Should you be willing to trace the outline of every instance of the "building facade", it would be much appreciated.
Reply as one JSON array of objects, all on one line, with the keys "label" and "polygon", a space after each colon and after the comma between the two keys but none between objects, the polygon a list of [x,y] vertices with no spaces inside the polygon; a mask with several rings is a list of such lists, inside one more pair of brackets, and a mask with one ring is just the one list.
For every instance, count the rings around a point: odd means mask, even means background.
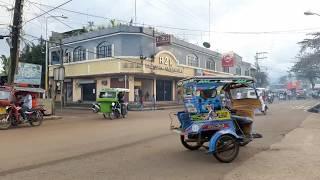
[{"label": "building facade", "polygon": [[61,45],[52,44],[49,49],[49,81],[50,87],[57,87],[58,90],[60,86],[54,79],[56,75],[56,69],[63,66],[65,79],[63,85],[65,101],[70,102],[77,102],[82,101],[86,102],[95,101],[99,91],[104,88],[126,88],[130,90],[128,98],[130,102],[138,101],[141,96],[146,101],[152,101],[153,97],[158,101],[174,101],[177,97],[177,89],[176,84],[178,80],[197,75],[215,75],[230,74],[224,72],[221,63],[221,54],[186,42],[170,36],[167,44],[157,46],[157,40],[154,29],[134,26],[119,26],[117,27],[104,29],[99,31],[94,31],[64,38],[62,40]]}]

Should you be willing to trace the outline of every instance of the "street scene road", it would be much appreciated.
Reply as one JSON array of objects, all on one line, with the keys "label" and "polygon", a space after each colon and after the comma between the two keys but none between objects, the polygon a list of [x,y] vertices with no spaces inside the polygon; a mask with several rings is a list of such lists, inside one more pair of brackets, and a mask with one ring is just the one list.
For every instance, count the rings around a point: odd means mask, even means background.
[{"label": "street scene road", "polygon": [[0,132],[1,141],[0,166],[0,179],[100,179],[213,179],[223,179],[229,172],[245,163],[257,154],[268,150],[271,145],[281,141],[285,135],[299,126],[311,114],[305,110],[316,104],[316,100],[294,100],[290,101],[277,101],[269,105],[269,111],[267,115],[257,114],[254,123],[255,131],[263,134],[263,139],[258,139],[240,149],[239,155],[235,161],[228,164],[220,163],[210,154],[206,154],[204,147],[198,151],[187,151],[181,144],[177,134],[169,130],[170,121],[169,114],[180,109],[152,111],[131,111],[127,119],[107,120],[100,115],[94,114],[88,110],[65,109],[57,114],[64,117],[59,120],[45,121],[42,126],[35,128],[24,126]]}]

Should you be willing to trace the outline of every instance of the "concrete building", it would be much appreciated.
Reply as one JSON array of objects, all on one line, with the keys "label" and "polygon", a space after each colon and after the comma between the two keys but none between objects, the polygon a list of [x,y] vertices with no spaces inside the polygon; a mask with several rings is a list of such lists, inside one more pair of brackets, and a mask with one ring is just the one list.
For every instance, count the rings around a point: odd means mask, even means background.
[{"label": "concrete building", "polygon": [[[223,72],[221,61],[222,56],[219,52],[212,51],[178,39],[172,36],[164,35],[160,36],[151,28],[121,25],[116,27],[104,29],[99,31],[85,32],[77,31],[77,35],[69,35],[75,33],[60,34],[60,39],[62,36],[62,46],[58,46],[54,43],[49,49],[49,77],[51,86],[57,85],[54,81],[54,69],[59,68],[62,58],[65,75],[64,85],[65,101],[69,102],[88,101],[95,101],[99,91],[103,88],[126,88],[130,89],[128,100],[131,102],[137,101],[139,96],[143,97],[145,101],[151,101],[154,94],[157,101],[172,101],[176,100],[177,91],[176,84],[179,79],[197,75],[214,75],[229,74]],[[237,60],[237,65],[242,68],[240,74],[244,75],[248,68],[246,63]],[[228,73],[233,73],[232,67]],[[61,49],[63,50],[61,59]]]}]

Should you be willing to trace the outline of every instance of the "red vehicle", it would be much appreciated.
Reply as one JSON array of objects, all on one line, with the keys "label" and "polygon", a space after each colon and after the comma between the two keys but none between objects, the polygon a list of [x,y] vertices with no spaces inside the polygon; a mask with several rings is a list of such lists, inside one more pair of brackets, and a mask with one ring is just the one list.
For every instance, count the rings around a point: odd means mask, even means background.
[{"label": "red vehicle", "polygon": [[20,98],[29,93],[32,97],[32,109],[25,112],[28,123],[32,126],[39,126],[42,124],[44,112],[45,111],[43,107],[38,105],[37,101],[40,97],[45,91],[40,88],[34,88],[14,86],[0,86],[0,130],[8,129],[13,126],[17,126],[24,123],[21,116],[21,111],[22,111],[21,107]]}]

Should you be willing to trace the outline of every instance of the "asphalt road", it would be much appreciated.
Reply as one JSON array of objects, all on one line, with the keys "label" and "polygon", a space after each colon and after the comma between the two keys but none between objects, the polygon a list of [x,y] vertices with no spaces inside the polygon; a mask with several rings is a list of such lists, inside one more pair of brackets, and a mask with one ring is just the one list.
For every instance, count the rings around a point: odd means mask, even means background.
[{"label": "asphalt road", "polygon": [[0,132],[1,143],[0,164],[0,179],[39,179],[43,180],[48,179],[174,179],[221,179],[230,171],[257,153],[268,149],[270,145],[281,140],[284,135],[298,126],[310,114],[304,110],[317,102],[300,100],[296,101],[277,102],[270,105],[270,111],[266,116],[260,115],[256,116],[254,128],[258,132],[263,134],[264,138],[256,140],[240,150],[239,156],[233,163],[227,164],[219,163],[211,154],[206,154],[205,149],[191,152],[187,150],[181,145],[178,135],[169,130],[170,119],[168,114],[177,110],[134,112],[130,112],[128,119],[108,120],[103,119],[102,115],[93,114],[89,111],[79,110],[63,110],[64,119],[45,122],[41,127],[31,128],[27,126]]}]

